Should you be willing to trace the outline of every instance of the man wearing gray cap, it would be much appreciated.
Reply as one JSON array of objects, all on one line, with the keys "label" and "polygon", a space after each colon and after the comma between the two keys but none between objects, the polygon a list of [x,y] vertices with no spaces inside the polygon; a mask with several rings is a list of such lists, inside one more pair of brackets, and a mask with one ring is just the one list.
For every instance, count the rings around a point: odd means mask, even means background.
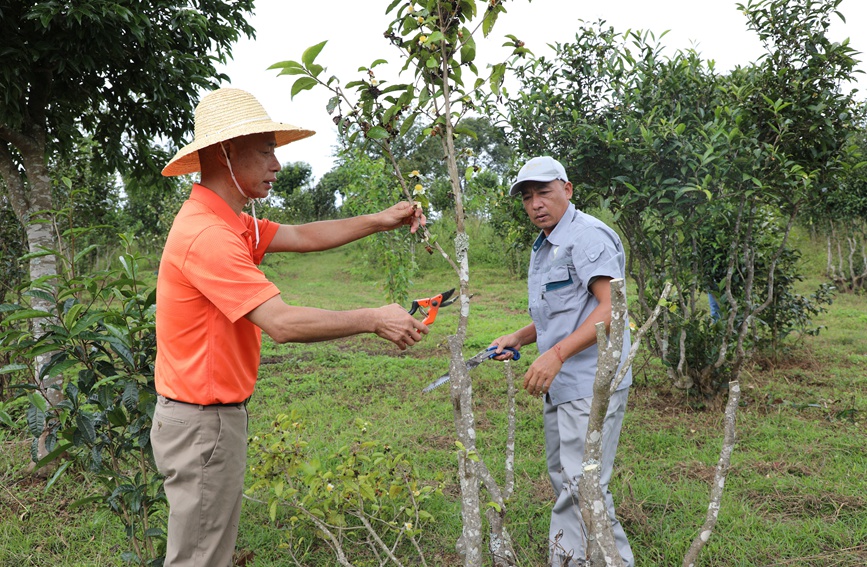
[{"label": "man wearing gray cap", "polygon": [[[502,361],[513,357],[504,347],[518,348],[536,342],[540,354],[527,371],[522,385],[529,394],[543,396],[548,473],[557,498],[552,513],[549,533],[552,563],[555,567],[582,565],[586,554],[586,532],[578,505],[578,479],[581,475],[584,446],[598,357],[595,324],[602,321],[609,328],[611,320],[610,280],[625,277],[625,257],[621,240],[614,231],[598,219],[576,209],[571,202],[573,188],[562,165],[550,156],[532,158],[523,166],[510,190],[510,196],[520,196],[529,218],[541,231],[533,245],[528,273],[529,311],[532,321],[529,325],[493,340]],[[616,518],[612,495],[608,488],[632,377],[630,370],[611,399],[604,422],[601,483],[617,546],[625,565],[633,567],[634,558],[624,530]],[[626,358],[631,345],[628,325],[625,331],[621,365]]]}]

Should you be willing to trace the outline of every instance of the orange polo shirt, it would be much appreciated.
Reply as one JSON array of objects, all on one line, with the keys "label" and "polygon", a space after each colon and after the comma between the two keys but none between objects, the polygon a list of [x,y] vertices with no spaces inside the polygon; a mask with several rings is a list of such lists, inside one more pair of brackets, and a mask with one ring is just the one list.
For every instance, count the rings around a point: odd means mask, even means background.
[{"label": "orange polo shirt", "polygon": [[203,186],[195,184],[190,195],[175,218],[162,255],[157,282],[156,325],[157,350],[155,372],[155,383],[158,394],[180,401],[199,404],[232,403],[244,401],[252,394],[257,377],[260,358],[261,330],[243,316],[281,292],[257,267],[280,225],[259,219],[260,243],[255,249],[254,219],[243,212],[239,217],[221,197]]}]

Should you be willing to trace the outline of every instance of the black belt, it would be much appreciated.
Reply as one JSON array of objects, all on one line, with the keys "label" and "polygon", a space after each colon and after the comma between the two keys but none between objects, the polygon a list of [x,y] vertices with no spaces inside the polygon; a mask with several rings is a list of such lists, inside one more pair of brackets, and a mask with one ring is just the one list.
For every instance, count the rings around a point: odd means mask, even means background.
[{"label": "black belt", "polygon": [[205,407],[232,407],[236,408],[245,407],[248,400],[245,400],[241,402],[231,403],[200,404],[196,403],[186,402],[163,396],[166,400],[177,403],[188,405],[198,406]]}]

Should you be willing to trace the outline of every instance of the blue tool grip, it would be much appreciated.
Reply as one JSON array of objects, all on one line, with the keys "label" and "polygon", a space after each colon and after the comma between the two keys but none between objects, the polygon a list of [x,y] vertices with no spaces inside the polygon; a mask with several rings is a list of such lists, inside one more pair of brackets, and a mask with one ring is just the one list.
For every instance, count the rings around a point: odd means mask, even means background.
[{"label": "blue tool grip", "polygon": [[[512,347],[504,347],[503,350],[512,352],[513,356],[512,360],[519,360],[521,355],[518,350]],[[488,351],[496,351],[497,346],[491,346],[486,349]],[[494,357],[499,354],[495,352],[491,352],[491,353],[488,357],[489,359]]]}]

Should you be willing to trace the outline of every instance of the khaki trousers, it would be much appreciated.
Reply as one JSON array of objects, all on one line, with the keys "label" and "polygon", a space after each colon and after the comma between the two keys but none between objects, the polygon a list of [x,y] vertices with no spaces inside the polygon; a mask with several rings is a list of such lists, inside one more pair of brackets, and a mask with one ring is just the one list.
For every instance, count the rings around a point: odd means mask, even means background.
[{"label": "khaki trousers", "polygon": [[245,406],[203,406],[174,402],[159,395],[150,437],[158,470],[165,478],[165,490],[169,505],[168,536],[165,567],[231,567],[239,523],[246,461],[247,427],[247,413]]},{"label": "khaki trousers", "polygon": [[[549,536],[552,547],[551,559],[554,566],[581,564],[585,557],[586,531],[578,504],[578,480],[582,475],[582,464],[592,396],[555,406],[549,403],[546,396],[544,407],[544,419],[548,472],[556,497],[552,513]],[[602,467],[600,482],[614,533],[616,545],[625,565],[629,567],[634,567],[634,558],[625,533],[615,514],[613,498],[608,486],[612,475],[615,456],[625,412],[629,388],[615,391],[611,397],[603,424]],[[572,479],[570,484],[565,479]]]}]

